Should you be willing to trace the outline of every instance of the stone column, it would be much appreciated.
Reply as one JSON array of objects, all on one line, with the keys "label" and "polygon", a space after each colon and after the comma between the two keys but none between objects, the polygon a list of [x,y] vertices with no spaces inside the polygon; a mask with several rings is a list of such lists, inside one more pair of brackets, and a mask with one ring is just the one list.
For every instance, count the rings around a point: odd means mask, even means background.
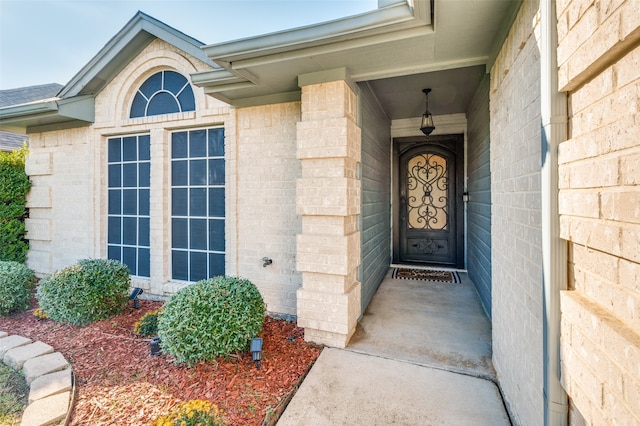
[{"label": "stone column", "polygon": [[305,328],[305,340],[336,347],[344,348],[353,334],[361,311],[361,285],[356,274],[361,261],[359,224],[361,184],[357,171],[361,156],[361,130],[356,124],[356,96],[353,85],[349,84],[345,69],[299,76],[299,83],[302,89],[302,115],[297,127],[297,155],[302,167],[302,176],[297,183],[296,210],[302,217],[302,233],[297,236],[297,268],[302,274],[302,287],[297,292],[297,305],[298,325]]}]

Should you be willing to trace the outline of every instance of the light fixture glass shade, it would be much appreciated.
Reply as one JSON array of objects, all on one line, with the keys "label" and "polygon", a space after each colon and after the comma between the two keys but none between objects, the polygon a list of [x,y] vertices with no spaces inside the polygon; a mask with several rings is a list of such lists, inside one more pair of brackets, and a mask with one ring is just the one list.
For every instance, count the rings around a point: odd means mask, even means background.
[{"label": "light fixture glass shade", "polygon": [[422,119],[420,129],[425,135],[429,135],[430,134],[434,131],[435,127],[433,122],[433,118],[430,112],[426,111],[422,116]]},{"label": "light fixture glass shade", "polygon": [[426,88],[422,90],[425,95],[425,111],[423,115],[422,114],[422,119],[420,129],[427,136],[433,132],[435,128],[432,115],[429,111],[428,102],[428,96],[431,91],[431,88]]}]

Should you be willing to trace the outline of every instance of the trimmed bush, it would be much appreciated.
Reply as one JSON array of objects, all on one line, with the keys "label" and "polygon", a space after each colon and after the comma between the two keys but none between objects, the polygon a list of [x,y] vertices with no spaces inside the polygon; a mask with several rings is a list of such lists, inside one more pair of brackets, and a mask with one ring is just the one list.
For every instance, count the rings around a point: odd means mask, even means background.
[{"label": "trimmed bush", "polygon": [[0,261],[0,316],[4,316],[16,311],[26,310],[29,306],[30,298],[32,292],[35,287],[36,279],[34,272],[21,263],[10,261]]},{"label": "trimmed bush", "polygon": [[254,284],[245,279],[218,276],[207,280],[203,280],[184,288],[175,294],[165,305],[158,322],[158,333],[163,351],[171,355],[180,363],[185,362],[190,364],[200,361],[211,360],[218,356],[225,356],[234,352],[248,350],[251,339],[261,332],[264,320],[265,306],[262,297]]},{"label": "trimmed bush", "polygon": [[157,310],[151,311],[143,315],[134,325],[134,332],[139,335],[144,336],[153,336],[157,335],[158,329],[158,317],[160,312],[162,312],[162,308]]},{"label": "trimmed bush", "polygon": [[29,149],[25,147],[9,152],[0,152],[0,260],[10,261],[25,262],[28,249],[28,244],[25,238],[25,232],[24,219],[26,215],[26,194],[30,191],[31,183],[25,172],[25,159]]},{"label": "trimmed bush", "polygon": [[95,259],[86,259],[80,261],[76,264],[55,272],[43,279],[37,289],[37,298],[41,306],[51,319],[78,325],[84,325],[106,318],[123,311],[128,300],[128,291],[130,283],[130,276],[127,266],[115,260]]}]

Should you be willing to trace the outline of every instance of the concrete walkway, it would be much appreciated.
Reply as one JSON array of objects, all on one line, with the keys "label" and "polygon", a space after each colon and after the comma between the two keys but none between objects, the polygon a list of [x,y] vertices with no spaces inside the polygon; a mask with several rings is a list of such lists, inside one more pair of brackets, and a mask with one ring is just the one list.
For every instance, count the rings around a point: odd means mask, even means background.
[{"label": "concrete walkway", "polygon": [[28,404],[22,416],[21,426],[42,426],[54,424],[58,424],[66,418],[71,408],[73,375],[71,366],[61,353],[55,352],[52,347],[42,342],[34,342],[30,339],[17,335],[10,335],[6,332],[0,330],[0,361],[17,371],[21,371],[30,387]]},{"label": "concrete walkway", "polygon": [[462,283],[458,284],[392,279],[390,272],[382,283],[366,311],[350,344],[345,350],[326,348],[323,352],[278,422],[279,426],[310,424],[324,425],[511,425],[495,382],[495,372],[491,363],[491,325],[483,311],[474,288],[466,273],[461,273]]}]

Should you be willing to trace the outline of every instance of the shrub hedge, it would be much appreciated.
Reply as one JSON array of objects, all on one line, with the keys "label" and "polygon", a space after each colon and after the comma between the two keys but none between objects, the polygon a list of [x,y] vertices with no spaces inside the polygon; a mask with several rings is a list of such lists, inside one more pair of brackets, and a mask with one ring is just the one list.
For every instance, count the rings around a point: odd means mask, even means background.
[{"label": "shrub hedge", "polygon": [[264,320],[265,306],[262,297],[254,284],[245,279],[219,276],[207,280],[203,280],[184,288],[171,297],[164,307],[164,311],[160,314],[158,322],[158,333],[163,351],[173,356],[177,362],[193,363],[205,360],[211,360],[218,356],[223,356],[248,349],[251,339],[261,332]]},{"label": "shrub hedge", "polygon": [[130,276],[127,266],[115,260],[97,259],[86,259],[80,261],[76,264],[55,272],[42,279],[38,287],[36,296],[41,306],[51,319],[78,325],[85,325],[95,321],[107,318],[123,311],[128,300],[128,291],[130,284]]},{"label": "shrub hedge", "polygon": [[24,265],[14,261],[0,261],[0,316],[4,316],[16,311],[24,310],[28,308],[32,292],[35,287],[36,281],[35,273]]},{"label": "shrub hedge", "polygon": [[9,152],[0,152],[0,260],[13,261],[24,263],[28,249],[28,243],[25,239],[26,233],[24,223],[24,219],[26,215],[26,196],[30,189],[31,183],[25,172],[25,159],[29,149],[25,147]]}]

